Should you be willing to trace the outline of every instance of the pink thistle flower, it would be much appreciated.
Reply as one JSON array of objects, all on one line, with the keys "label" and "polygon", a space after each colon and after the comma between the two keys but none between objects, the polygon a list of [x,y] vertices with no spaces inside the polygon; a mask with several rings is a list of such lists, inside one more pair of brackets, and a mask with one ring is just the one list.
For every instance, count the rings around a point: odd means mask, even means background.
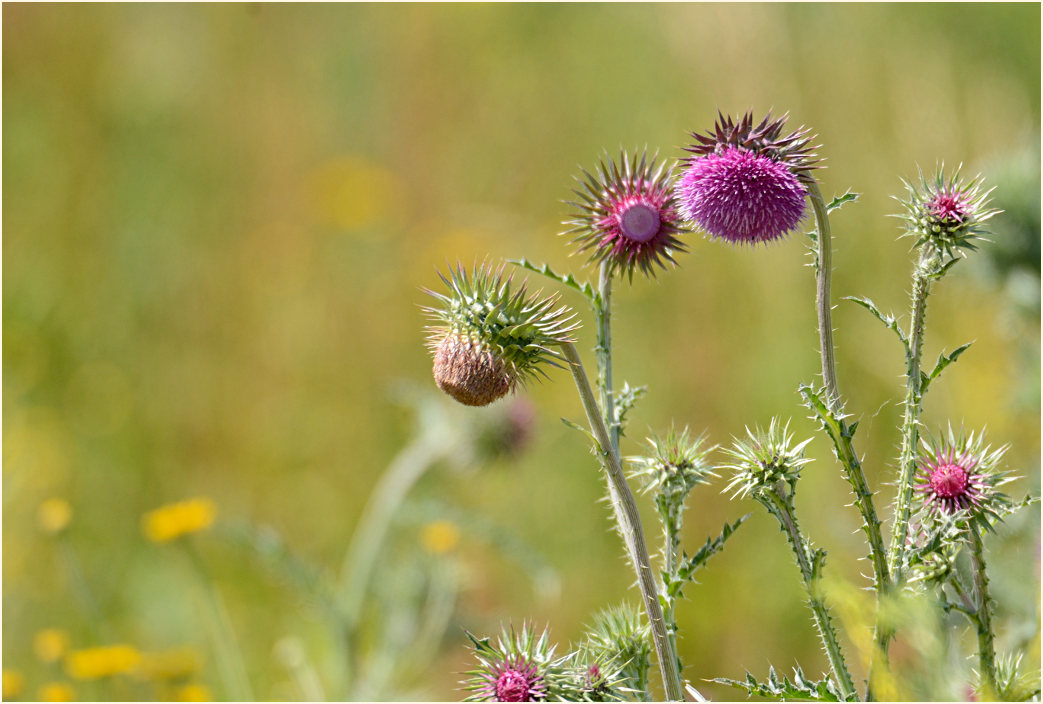
[{"label": "pink thistle flower", "polygon": [[468,632],[467,636],[473,644],[477,667],[467,672],[470,677],[462,683],[470,694],[465,701],[491,701],[514,702],[566,699],[563,687],[570,679],[565,667],[570,656],[554,658],[554,645],[549,644],[547,631],[538,634],[530,624],[525,624],[519,634],[513,627],[504,628],[495,643],[489,638],[477,638]]},{"label": "pink thistle flower", "polygon": [[697,224],[712,236],[736,244],[752,244],[777,240],[798,227],[805,214],[805,188],[794,173],[784,165],[768,157],[729,146],[723,152],[693,160],[676,187],[682,215]]},{"label": "pink thistle flower", "polygon": [[594,175],[583,170],[583,178],[576,178],[580,188],[573,190],[580,200],[568,203],[579,212],[564,224],[572,227],[563,234],[571,236],[580,253],[589,253],[589,262],[596,263],[606,261],[632,279],[634,270],[639,269],[648,276],[655,276],[655,265],[666,269],[666,263],[675,264],[673,253],[686,251],[678,236],[686,231],[681,225],[671,189],[672,170],[656,164],[656,157],[648,158],[646,154],[631,156],[622,151],[619,163],[604,159]]},{"label": "pink thistle flower", "polygon": [[957,437],[950,427],[947,437],[935,444],[923,440],[923,449],[918,459],[915,490],[922,498],[924,508],[930,516],[945,518],[964,512],[969,519],[979,522],[983,527],[989,527],[989,518],[999,520],[1011,506],[1010,499],[996,489],[1011,480],[1007,472],[996,472],[996,466],[1008,448],[1004,446],[994,451],[985,445],[982,434]]},{"label": "pink thistle flower", "polygon": [[899,215],[906,223],[906,234],[917,238],[916,247],[925,247],[936,255],[955,258],[960,250],[972,251],[977,249],[976,242],[989,234],[984,223],[1001,211],[989,208],[989,198],[992,189],[983,190],[983,183],[980,175],[967,181],[961,178],[961,166],[947,177],[942,166],[937,169],[932,178],[928,178],[920,171],[919,183],[903,181],[908,193],[906,199],[899,199],[906,211]]}]

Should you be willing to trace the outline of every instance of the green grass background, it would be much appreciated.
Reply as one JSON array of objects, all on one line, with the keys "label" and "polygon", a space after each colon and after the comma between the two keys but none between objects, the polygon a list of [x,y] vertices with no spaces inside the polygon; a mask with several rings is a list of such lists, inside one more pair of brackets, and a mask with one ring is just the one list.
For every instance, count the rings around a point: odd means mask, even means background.
[{"label": "green grass background", "polygon": [[[411,417],[388,393],[397,379],[430,385],[420,307],[445,263],[524,256],[589,277],[558,233],[573,175],[608,149],[645,147],[678,158],[689,131],[710,129],[717,110],[785,113],[818,132],[825,196],[851,188],[864,196],[835,215],[834,296],[869,295],[884,310],[906,313],[910,252],[894,218],[901,182],[940,161],[985,174],[998,189],[997,252],[1015,252],[1000,268],[983,255],[957,267],[930,299],[925,357],[977,340],[926,399],[925,423],[987,426],[1021,476],[1016,492],[1039,488],[1039,239],[1040,7],[1034,4],[418,5],[127,5],[5,5],[3,9],[3,661],[40,678],[29,644],[39,627],[62,626],[83,646],[93,641],[51,542],[35,530],[35,507],[51,495],[67,498],[76,510],[70,537],[115,636],[147,650],[206,641],[176,560],[140,536],[140,515],[159,504],[199,494],[214,497],[224,518],[271,525],[307,560],[335,569],[368,492],[411,430]],[[719,443],[774,415],[790,416],[801,437],[814,432],[795,390],[818,371],[812,277],[801,236],[761,249],[737,249],[693,235],[677,270],[618,289],[615,321],[617,381],[649,385],[651,392],[633,414],[623,453],[634,454],[647,430],[687,424]],[[557,421],[583,414],[569,378],[559,372],[526,392],[538,409],[535,442],[523,458],[463,476],[440,472],[416,490],[496,521],[540,550],[563,577],[559,599],[540,599],[514,564],[469,535],[459,548],[466,586],[435,665],[407,684],[436,699],[456,699],[455,674],[469,665],[460,628],[489,633],[501,620],[549,622],[561,642],[578,637],[593,610],[637,595],[600,497],[602,484],[583,439]],[[751,502],[729,502],[721,484],[693,494],[686,531],[690,551],[742,512],[756,513],[681,606],[681,653],[692,680],[801,664],[812,674],[826,669],[788,550],[772,521]],[[857,442],[882,515],[888,516],[904,365],[896,340],[862,310],[842,301],[835,310],[840,385],[861,425]],[[272,656],[273,642],[293,632],[320,654],[328,645],[315,612],[241,553],[205,536],[199,542],[226,597],[259,696],[298,698]],[[846,486],[823,438],[817,438],[797,502],[806,533],[830,551],[829,571],[863,586],[865,547]],[[1014,540],[996,542],[1002,646],[1026,636],[1038,661],[1038,512]],[[402,529],[400,544],[416,542],[415,529]],[[587,315],[580,347],[593,345]],[[222,693],[210,664],[204,679]]]}]

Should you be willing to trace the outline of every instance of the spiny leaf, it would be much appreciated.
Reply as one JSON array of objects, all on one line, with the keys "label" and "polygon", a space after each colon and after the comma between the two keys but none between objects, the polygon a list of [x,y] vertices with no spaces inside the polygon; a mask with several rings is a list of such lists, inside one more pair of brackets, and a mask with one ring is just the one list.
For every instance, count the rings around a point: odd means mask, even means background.
[{"label": "spiny leaf", "polygon": [[929,374],[921,372],[921,394],[925,393],[928,387],[933,380],[938,377],[943,370],[965,352],[974,342],[970,342],[958,347],[948,354],[940,353],[935,366]]},{"label": "spiny leaf", "polygon": [[867,298],[853,297],[844,297],[844,300],[851,301],[861,306],[867,310],[898,336],[904,347],[908,350],[908,342],[905,334],[898,325],[896,318],[892,315],[886,315],[881,312],[874,302]]},{"label": "spiny leaf", "polygon": [[633,408],[637,401],[647,393],[647,386],[632,387],[625,381],[616,398],[616,403],[620,435],[624,434],[626,418],[627,413]]},{"label": "spiny leaf", "polygon": [[507,259],[508,262],[526,270],[542,275],[555,281],[571,288],[579,292],[589,300],[594,301],[597,295],[592,285],[588,282],[579,282],[572,273],[565,275],[559,274],[552,270],[547,264],[537,265],[524,258],[519,260],[511,259]]},{"label": "spiny leaf", "polygon": [[748,696],[755,695],[777,700],[828,701],[843,701],[842,694],[834,681],[830,678],[817,681],[808,679],[799,666],[795,667],[793,681],[784,676],[780,679],[773,666],[769,666],[768,680],[760,683],[748,670],[744,681],[734,680],[726,678],[716,678],[711,681],[747,691]]},{"label": "spiny leaf", "polygon": [[748,513],[731,524],[725,523],[721,534],[715,539],[707,538],[706,542],[693,556],[685,559],[679,570],[679,576],[684,580],[691,580],[694,573],[700,568],[714,555],[723,549],[725,543],[735,532],[752,514]]},{"label": "spiny leaf", "polygon": [[830,203],[826,205],[826,210],[827,214],[831,213],[847,203],[857,201],[861,194],[848,190],[843,194],[839,196],[835,196]]},{"label": "spiny leaf", "polygon": [[566,426],[582,433],[590,439],[593,444],[595,449],[598,448],[598,444],[593,434],[586,428],[566,418],[561,418],[561,420]]}]

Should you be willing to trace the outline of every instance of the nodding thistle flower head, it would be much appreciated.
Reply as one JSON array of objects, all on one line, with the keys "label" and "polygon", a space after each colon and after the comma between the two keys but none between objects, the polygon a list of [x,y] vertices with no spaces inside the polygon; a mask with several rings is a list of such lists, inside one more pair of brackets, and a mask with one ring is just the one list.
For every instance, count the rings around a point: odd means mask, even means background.
[{"label": "nodding thistle flower head", "polygon": [[642,479],[645,492],[655,491],[668,497],[683,500],[695,485],[707,483],[711,477],[716,477],[707,457],[716,447],[704,447],[706,439],[701,435],[691,440],[687,426],[679,435],[672,427],[664,439],[654,435],[647,439],[649,446],[649,455],[627,458],[633,470],[632,476]]},{"label": "nodding thistle flower head", "polygon": [[723,467],[733,471],[733,476],[725,491],[734,490],[733,498],[752,494],[755,498],[763,492],[776,492],[780,483],[785,482],[792,492],[803,466],[811,461],[804,457],[804,449],[811,439],[793,445],[793,436],[789,433],[788,424],[781,426],[777,418],[773,418],[766,432],[758,426],[753,430],[747,429],[747,438],[736,439],[732,448],[724,451],[734,462]]},{"label": "nodding thistle flower head", "polygon": [[1010,498],[998,491],[998,487],[1012,480],[1008,472],[1000,472],[995,469],[1009,447],[1005,445],[995,450],[984,444],[984,434],[956,435],[950,426],[947,436],[936,442],[924,439],[917,466],[915,491],[922,497],[923,507],[929,516],[943,519],[959,514],[988,530],[993,521],[1001,519],[1011,505]]},{"label": "nodding thistle flower head", "polygon": [[905,207],[905,212],[896,216],[905,221],[906,234],[918,238],[914,247],[923,247],[930,254],[955,258],[960,250],[976,250],[975,240],[983,238],[988,232],[982,224],[1001,211],[987,208],[992,189],[982,191],[982,178],[978,176],[965,183],[960,179],[960,166],[946,179],[942,165],[936,171],[932,179],[927,180],[921,170],[919,174],[919,185],[902,180],[907,190],[907,199],[897,199]]},{"label": "nodding thistle flower head", "polygon": [[695,156],[686,158],[687,166],[675,189],[681,215],[695,223],[712,236],[736,244],[753,244],[778,240],[798,227],[806,212],[806,187],[812,180],[810,172],[817,164],[808,130],[800,129],[785,136],[781,134],[788,115],[772,120],[770,113],[758,124],[754,125],[752,112],[747,112],[737,124],[719,113],[714,130],[704,135],[692,133],[694,143],[684,149]]},{"label": "nodding thistle flower head", "polygon": [[449,289],[448,294],[426,291],[441,301],[441,306],[424,308],[436,324],[430,327],[428,343],[434,357],[433,373],[437,386],[462,404],[483,407],[514,390],[515,386],[539,375],[546,375],[542,368],[545,363],[557,366],[562,356],[552,347],[571,340],[570,334],[575,328],[572,312],[566,307],[555,308],[556,298],[527,293],[524,283],[514,288],[511,277],[505,277],[502,267],[494,271],[483,265],[476,265],[470,277],[460,265],[447,276],[438,274]]},{"label": "nodding thistle flower head", "polygon": [[671,190],[672,170],[657,164],[655,154],[650,160],[646,153],[630,155],[621,151],[619,164],[605,157],[593,175],[583,169],[583,177],[576,179],[580,187],[573,190],[579,200],[567,203],[576,209],[573,218],[563,223],[571,227],[564,234],[572,237],[580,253],[589,252],[589,262],[607,262],[632,280],[635,267],[651,278],[655,276],[655,265],[665,269],[667,262],[675,264],[674,253],[686,251],[678,236],[686,231],[681,225]]},{"label": "nodding thistle flower head", "polygon": [[461,683],[464,689],[471,693],[465,701],[491,701],[512,702],[543,701],[560,698],[572,677],[566,665],[570,655],[554,659],[554,646],[549,644],[546,629],[538,637],[532,625],[527,623],[518,634],[512,626],[503,629],[494,647],[489,638],[477,639],[470,633],[466,634],[472,642],[474,654],[478,661],[478,667],[466,673],[471,678]]}]

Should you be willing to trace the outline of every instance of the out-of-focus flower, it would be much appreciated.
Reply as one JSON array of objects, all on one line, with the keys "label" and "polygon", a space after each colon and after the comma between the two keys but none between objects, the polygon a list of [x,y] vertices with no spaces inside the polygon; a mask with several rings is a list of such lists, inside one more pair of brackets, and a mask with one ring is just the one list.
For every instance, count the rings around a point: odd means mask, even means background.
[{"label": "out-of-focus flower", "polygon": [[317,220],[348,230],[358,230],[372,226],[397,216],[397,200],[402,192],[402,185],[399,178],[392,172],[380,165],[356,156],[344,156],[319,165],[307,180],[313,213]]},{"label": "out-of-focus flower", "polygon": [[535,423],[535,408],[531,402],[523,398],[516,398],[509,403],[500,407],[499,412],[484,414],[478,426],[474,442],[475,458],[481,465],[501,457],[514,457],[522,453],[530,441]]},{"label": "out-of-focus flower", "polygon": [[195,498],[188,500],[162,506],[145,514],[142,519],[142,528],[145,536],[152,542],[165,543],[185,535],[205,530],[213,524],[217,511],[215,503],[207,498]]},{"label": "out-of-focus flower", "polygon": [[950,426],[946,436],[934,443],[924,437],[917,466],[915,491],[921,495],[924,507],[930,515],[944,518],[961,512],[987,530],[993,520],[999,520],[1011,505],[1010,498],[998,491],[998,487],[1012,480],[1008,472],[1000,472],[995,469],[1009,447],[1005,445],[995,450],[984,444],[984,434],[957,435]]},{"label": "out-of-focus flower", "polygon": [[213,695],[209,688],[202,684],[196,683],[190,683],[177,688],[175,695],[176,701],[185,702],[208,702],[213,701]]},{"label": "out-of-focus flower", "polygon": [[579,201],[569,202],[577,211],[573,218],[563,223],[571,228],[563,234],[572,237],[580,253],[588,253],[590,262],[608,262],[632,280],[635,268],[650,276],[655,276],[655,265],[665,269],[667,262],[674,263],[674,253],[686,251],[678,235],[686,231],[681,224],[671,189],[672,171],[661,164],[657,165],[655,155],[650,160],[646,153],[630,155],[621,151],[619,164],[605,157],[593,175],[584,169],[582,178],[576,178],[580,189],[573,189]]},{"label": "out-of-focus flower", "polygon": [[59,661],[68,649],[69,643],[69,637],[66,631],[54,628],[48,628],[35,633],[33,644],[34,652],[39,660],[46,663],[51,663]]},{"label": "out-of-focus flower", "polygon": [[55,535],[60,533],[66,529],[72,520],[72,508],[66,500],[59,498],[50,498],[40,503],[37,510],[37,521],[40,528],[44,533]]},{"label": "out-of-focus flower", "polygon": [[798,479],[802,467],[812,460],[804,457],[804,449],[811,439],[807,439],[795,445],[787,425],[783,426],[773,417],[766,432],[758,426],[753,430],[747,429],[747,438],[735,440],[733,447],[724,451],[734,460],[732,464],[723,466],[734,473],[725,491],[735,490],[734,496],[742,496],[763,491],[775,491],[778,484],[783,481],[792,489]]},{"label": "out-of-focus flower", "polygon": [[447,554],[456,548],[460,539],[460,530],[453,522],[446,520],[437,520],[427,523],[421,530],[421,542],[427,551],[435,555]]},{"label": "out-of-focus flower", "polygon": [[141,656],[137,649],[129,645],[119,644],[72,651],[65,656],[65,670],[70,677],[80,680],[92,680],[127,673],[136,669],[141,660]]},{"label": "out-of-focus flower", "polygon": [[201,658],[195,650],[186,647],[152,653],[142,653],[140,660],[135,670],[135,674],[138,678],[148,681],[163,681],[184,680],[199,671],[201,664]]},{"label": "out-of-focus flower", "polygon": [[424,309],[436,325],[429,327],[428,345],[434,356],[433,374],[438,387],[461,403],[472,406],[484,406],[504,396],[518,384],[545,374],[544,364],[558,365],[561,355],[553,347],[571,339],[570,334],[575,328],[572,312],[566,307],[556,308],[556,297],[542,298],[537,294],[528,295],[524,284],[513,289],[511,277],[504,277],[503,268],[493,271],[483,265],[476,265],[470,277],[462,266],[450,271],[449,278],[439,275],[450,290],[448,295],[428,290],[443,305]]},{"label": "out-of-focus flower", "polygon": [[508,702],[541,701],[552,699],[563,699],[562,695],[566,690],[561,687],[571,678],[566,671],[565,663],[571,656],[554,659],[554,647],[548,642],[548,634],[545,629],[538,637],[531,624],[525,624],[519,634],[511,627],[502,631],[495,647],[488,638],[478,639],[468,633],[474,647],[474,652],[479,667],[466,673],[470,678],[460,684],[470,693],[466,701],[501,701]]},{"label": "out-of-focus flower", "polygon": [[6,668],[2,668],[2,699],[9,700],[19,697],[24,690],[25,686],[25,680],[23,674],[17,670]]},{"label": "out-of-focus flower", "polygon": [[946,179],[943,167],[939,167],[929,182],[921,171],[919,175],[919,185],[902,180],[907,190],[907,199],[897,199],[905,207],[905,212],[897,216],[905,221],[907,235],[917,237],[915,247],[926,247],[928,251],[938,256],[956,257],[959,250],[977,250],[975,241],[989,233],[982,224],[1001,211],[987,208],[992,189],[982,191],[982,178],[978,176],[965,183],[960,179],[960,166]]},{"label": "out-of-focus flower", "polygon": [[683,217],[695,223],[712,236],[736,244],[752,244],[777,240],[798,227],[806,211],[806,185],[811,182],[810,170],[817,167],[808,130],[801,129],[786,136],[780,136],[787,116],[772,121],[770,114],[754,127],[752,112],[747,112],[738,123],[719,114],[714,130],[704,135],[691,133],[695,142],[684,149],[694,155],[686,160],[687,165],[675,189],[679,211]]},{"label": "out-of-focus flower", "polygon": [[51,682],[43,685],[37,690],[37,697],[39,701],[48,702],[71,702],[77,700],[75,689],[69,684],[62,682]]}]

